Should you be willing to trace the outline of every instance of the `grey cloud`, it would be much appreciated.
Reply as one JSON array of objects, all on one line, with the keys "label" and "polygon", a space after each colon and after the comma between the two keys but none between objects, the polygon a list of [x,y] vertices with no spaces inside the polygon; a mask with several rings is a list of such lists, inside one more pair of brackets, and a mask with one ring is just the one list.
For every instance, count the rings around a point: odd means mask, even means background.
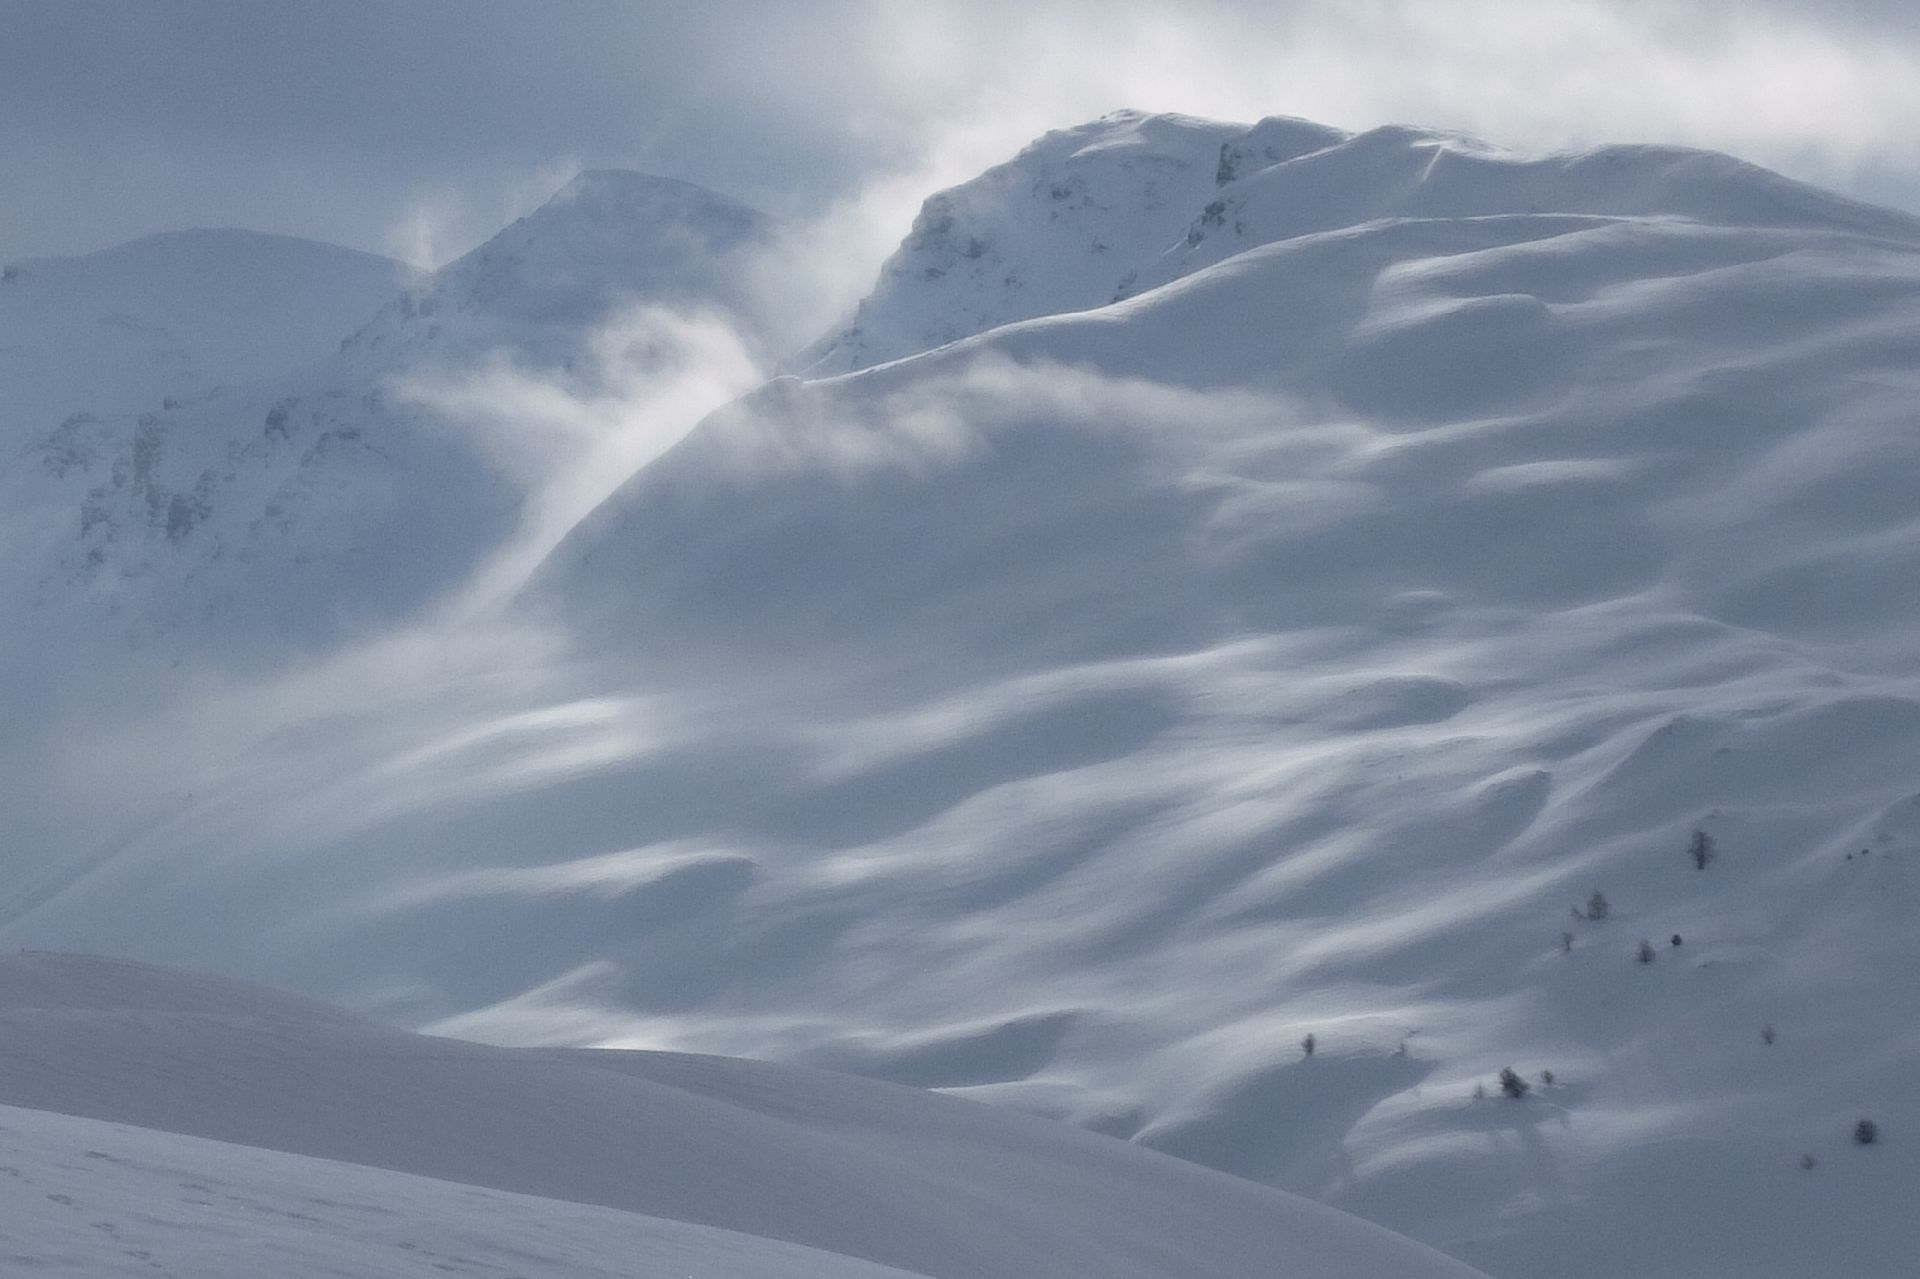
[{"label": "grey cloud", "polygon": [[1770,0],[1736,7],[1699,0],[1463,0],[1445,5],[1399,0],[1105,0],[978,0],[664,3],[413,0],[403,4],[228,0],[0,0],[0,162],[8,198],[0,207],[0,258],[89,249],[168,226],[234,224],[440,258],[467,247],[543,197],[577,166],[631,166],[693,180],[787,217],[809,218],[887,180],[896,186],[862,234],[895,237],[930,184],[961,179],[1041,130],[1127,105],[1238,117],[1299,113],[1351,128],[1401,120],[1470,129],[1526,146],[1644,138],[1720,147],[1876,198],[1920,208],[1920,149],[1898,133],[1920,65],[1920,13],[1901,0]]},{"label": "grey cloud", "polygon": [[437,192],[458,191],[474,204],[475,236],[494,228],[508,204],[538,197],[518,191],[558,164],[630,166],[671,173],[772,206],[816,203],[852,180],[889,143],[860,118],[861,104],[830,77],[835,31],[855,27],[856,4],[796,7],[767,2],[701,6],[666,4],[472,4],[419,0],[403,5],[180,0],[170,3],[7,3],[0,52],[0,164],[8,175],[9,207],[0,217],[0,255],[77,250],[182,221],[232,222],[333,238],[376,249],[410,202]]}]

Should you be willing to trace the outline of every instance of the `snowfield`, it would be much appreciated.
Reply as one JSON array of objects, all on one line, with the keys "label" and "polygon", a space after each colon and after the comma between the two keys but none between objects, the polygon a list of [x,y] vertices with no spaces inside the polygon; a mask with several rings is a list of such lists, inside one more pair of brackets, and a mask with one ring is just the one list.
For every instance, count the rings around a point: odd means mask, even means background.
[{"label": "snowfield", "polygon": [[[261,659],[194,591],[256,599],[198,537],[143,533],[172,623],[141,655],[95,658],[74,701],[17,744],[15,842],[0,943],[112,952],[271,982],[438,1033],[539,1049],[545,1072],[565,1045],[755,1056],[734,1081],[825,1067],[1032,1112],[1350,1211],[1504,1279],[1903,1277],[1920,1251],[1920,930],[1920,224],[1706,153],[1639,147],[1528,157],[1440,133],[1118,115],[1048,137],[978,180],[936,197],[850,321],[688,431],[656,434],[591,512],[524,537],[510,474],[459,435],[424,433],[486,475],[412,462],[389,474],[398,525],[459,553],[395,556],[412,580],[377,637],[345,644],[326,625],[302,662]],[[293,536],[267,562],[275,596],[332,611],[369,585]],[[934,1274],[916,1253],[702,1217],[701,1221]],[[509,541],[520,555],[456,621],[411,602],[472,596],[465,573]],[[472,301],[474,332],[520,332],[519,285]],[[95,687],[180,659],[130,706]],[[351,530],[360,473],[348,475],[324,510]],[[1008,1179],[988,1161],[965,1184],[998,1194]],[[478,347],[469,389],[498,386]],[[456,361],[435,403],[462,405]],[[19,470],[21,503],[55,499]]]}]

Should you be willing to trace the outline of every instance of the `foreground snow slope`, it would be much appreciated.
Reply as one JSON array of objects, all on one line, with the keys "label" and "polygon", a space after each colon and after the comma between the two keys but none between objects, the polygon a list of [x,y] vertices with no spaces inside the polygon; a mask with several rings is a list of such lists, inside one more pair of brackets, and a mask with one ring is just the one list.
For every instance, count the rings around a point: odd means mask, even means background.
[{"label": "foreground snow slope", "polygon": [[443,1279],[447,1276],[515,1276],[519,1279],[629,1279],[637,1275],[698,1275],[705,1279],[909,1279],[908,1273],[774,1241],[625,1212],[533,1197],[39,1111],[0,1107],[0,1268],[50,1279],[106,1279],[110,1276],[176,1276],[180,1279],[323,1279]]},{"label": "foreground snow slope", "polygon": [[[718,341],[739,367],[676,425],[681,430],[752,377],[752,360],[739,343],[763,341],[755,311],[756,269],[772,230],[762,215],[690,184],[622,171],[589,171],[496,237],[382,305],[340,320],[321,307],[314,320],[333,323],[327,358],[297,371],[140,406],[145,412],[49,421],[0,470],[10,509],[7,581],[37,607],[26,615],[37,648],[57,648],[96,633],[159,644],[172,654],[233,652],[243,660],[266,643],[313,647],[446,598],[537,515],[533,495],[557,480],[578,486],[581,478],[555,474],[569,461],[604,470],[632,456],[595,452],[606,437],[649,430],[646,405],[620,402],[644,385],[670,380]],[[277,300],[303,306],[306,292]]]},{"label": "foreground snow slope", "polygon": [[[1357,1219],[1060,1125],[909,1089],[787,1066],[653,1054],[505,1050],[396,1032],[307,1002],[184,973],[80,956],[29,954],[0,959],[0,1102],[641,1213],[841,1254],[933,1277],[1124,1276],[1469,1276],[1469,1270]],[[246,1208],[268,1215],[300,1186],[333,1180],[319,1219],[285,1227],[315,1246],[393,1247],[397,1222],[375,1223],[342,1239],[329,1223],[363,1216],[332,1200],[395,1191],[388,1214],[417,1199],[427,1228],[457,1238],[482,1211],[536,1224],[544,1241],[577,1220],[590,1228],[576,1255],[591,1264],[621,1238],[615,1215],[552,1211],[528,1200],[454,1193],[449,1187],[114,1133],[101,1148],[117,1171],[103,1208],[67,1203],[69,1231],[112,1206],[112,1195],[154,1193],[163,1160],[198,1164],[230,1184],[203,1192],[225,1213],[225,1231]],[[787,1250],[629,1218],[629,1239],[760,1274],[784,1255],[800,1273],[877,1273],[851,1264],[836,1270]],[[44,1151],[75,1139],[71,1129],[10,1116],[0,1126],[29,1127]],[[232,1179],[253,1184],[236,1202]],[[41,1158],[30,1176],[52,1175]]]},{"label": "foreground snow slope", "polygon": [[331,354],[344,337],[406,286],[412,273],[400,262],[327,244],[245,231],[205,229],[164,233],[84,256],[22,260],[0,269],[0,444],[8,453],[78,413],[106,416],[160,410],[164,400],[198,398],[222,383],[239,384],[279,376]]},{"label": "foreground snow slope", "polygon": [[[1237,223],[1196,211],[1117,304],[1066,289],[1046,314],[841,377],[775,380],[642,470],[559,547],[503,634],[428,631],[256,686],[195,685],[190,707],[68,746],[89,770],[176,768],[175,804],[8,886],[0,941],[104,947],[264,977],[473,1038],[741,1053],[856,1071],[1037,1110],[1356,1211],[1503,1276],[1904,1276],[1920,1227],[1901,1207],[1920,1173],[1920,933],[1920,679],[1920,433],[1920,236],[1911,223],[1699,153],[1630,149],[1535,160],[1401,129],[1234,168]],[[1133,139],[1201,159],[1240,130],[1128,118],[1078,131],[1073,154],[1134,156]],[[1074,162],[1099,210],[1138,194],[1139,166]],[[896,272],[880,293],[969,327]],[[1473,1099],[1510,1065],[1533,1085],[1525,1100]],[[1696,828],[1717,842],[1705,870],[1686,857]],[[1600,890],[1608,918],[1573,917]],[[1861,1116],[1886,1139],[1852,1145]]]}]

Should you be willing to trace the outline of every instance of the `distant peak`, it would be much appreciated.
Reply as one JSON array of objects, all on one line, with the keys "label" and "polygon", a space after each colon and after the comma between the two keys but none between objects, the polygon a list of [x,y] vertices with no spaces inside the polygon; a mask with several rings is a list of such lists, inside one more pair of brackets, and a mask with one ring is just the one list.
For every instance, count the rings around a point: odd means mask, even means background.
[{"label": "distant peak", "polygon": [[325,241],[235,227],[195,227],[152,232],[135,239],[85,253],[26,259],[12,265],[21,268],[46,268],[69,264],[193,260],[211,255],[292,258],[326,258],[388,264],[398,272],[404,266],[393,258]]},{"label": "distant peak", "polygon": [[632,207],[730,209],[752,212],[737,201],[699,185],[679,179],[630,170],[604,168],[583,170],[558,191],[542,208],[541,212],[581,205],[622,209]]}]

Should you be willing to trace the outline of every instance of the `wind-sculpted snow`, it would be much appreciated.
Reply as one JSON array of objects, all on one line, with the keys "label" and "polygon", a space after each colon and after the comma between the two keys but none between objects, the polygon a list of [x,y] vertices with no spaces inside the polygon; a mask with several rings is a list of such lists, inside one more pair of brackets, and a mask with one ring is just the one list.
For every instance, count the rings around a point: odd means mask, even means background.
[{"label": "wind-sculpted snow", "polygon": [[[0,1248],[72,1254],[61,1230],[112,1258],[107,1274],[130,1268],[126,1248],[171,1266],[210,1252],[227,1268],[182,1273],[241,1273],[234,1256],[291,1248],[272,1273],[303,1275],[331,1256],[384,1260],[372,1273],[539,1274],[920,1275],[930,1279],[1094,1279],[1367,1278],[1379,1275],[1472,1279],[1468,1268],[1343,1214],[1063,1126],[928,1093],[793,1067],[657,1054],[506,1050],[400,1033],[305,1002],[178,972],[78,956],[24,955],[0,960],[0,1164],[13,1169],[0,1201],[28,1202],[40,1216],[24,1241],[0,1227]],[[221,1141],[224,1146],[35,1115],[46,1110]],[[267,1150],[336,1161],[267,1156]]]},{"label": "wind-sculpted snow", "polygon": [[[860,1071],[1034,1110],[1352,1209],[1500,1276],[1900,1276],[1920,1245],[1906,1202],[1916,1179],[1919,854],[1920,432],[1920,244],[1907,223],[1700,153],[1626,149],[1532,161],[1407,131],[1317,139],[1302,125],[1272,162],[1229,165],[1242,225],[1178,223],[1119,302],[1064,284],[1043,313],[969,311],[954,279],[891,273],[871,304],[940,320],[854,373],[765,384],[649,463],[557,546],[521,597],[513,637],[428,631],[333,657],[296,678],[201,688],[190,710],[105,733],[89,759],[177,755],[198,796],[23,883],[0,911],[7,943],[115,948],[257,976],[477,1039],[733,1052]],[[1076,131],[1058,162],[1137,193],[1139,138],[1188,137],[1186,178],[1204,186],[1237,127],[1129,120]],[[1072,160],[1103,135],[1128,164]],[[1687,856],[1697,829],[1714,841],[1703,870]],[[1501,1096],[1500,1069],[1520,1071],[1524,1100]],[[1884,1140],[1852,1144],[1864,1116]]]}]

